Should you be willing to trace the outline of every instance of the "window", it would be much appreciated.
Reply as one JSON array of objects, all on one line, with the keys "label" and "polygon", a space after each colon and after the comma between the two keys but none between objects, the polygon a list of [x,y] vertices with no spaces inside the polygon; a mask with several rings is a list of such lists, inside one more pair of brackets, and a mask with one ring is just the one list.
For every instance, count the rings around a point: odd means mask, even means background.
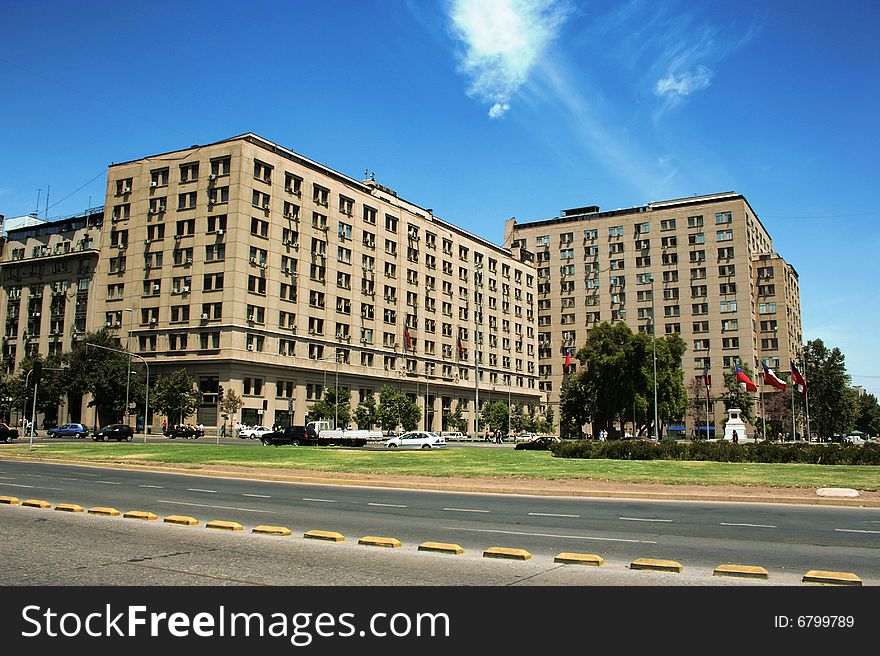
[{"label": "window", "polygon": [[688,241],[689,245],[697,245],[705,243],[705,237],[704,233],[696,233],[688,235]]},{"label": "window", "polygon": [[696,321],[698,322],[693,322],[692,327],[694,333],[706,333],[710,331],[709,321]]},{"label": "window", "polygon": [[193,162],[180,165],[180,182],[183,183],[190,182],[198,179],[199,167],[199,162]]},{"label": "window", "polygon": [[211,174],[215,176],[226,176],[230,174],[231,166],[231,157],[223,157],[221,158],[216,158],[211,160]]},{"label": "window", "polygon": [[735,294],[737,288],[736,283],[721,283],[719,286],[719,290],[720,294],[724,295],[729,294]]},{"label": "window", "polygon": [[252,235],[259,237],[266,238],[268,237],[269,224],[267,221],[252,217],[251,222],[251,227],[250,231]]},{"label": "window", "polygon": [[727,265],[719,265],[718,270],[718,276],[731,276],[735,275],[735,265],[731,264]]},{"label": "window", "polygon": [[268,194],[261,192],[255,189],[252,194],[252,205],[255,207],[260,208],[264,210],[269,210],[270,206],[270,202],[271,198]]},{"label": "window", "polygon": [[227,223],[227,215],[207,216],[207,233],[213,233],[219,230],[223,230],[225,231]]},{"label": "window", "polygon": [[177,221],[176,230],[175,237],[191,236],[195,234],[195,219],[189,219],[191,220]]},{"label": "window", "polygon": [[262,295],[266,295],[266,278],[258,276],[250,275],[248,277],[248,292]]},{"label": "window", "polygon": [[178,209],[182,210],[187,209],[191,209],[196,207],[196,199],[197,191],[182,193],[178,195]]},{"label": "window", "polygon": [[156,169],[151,171],[151,180],[150,187],[166,186],[168,185],[169,177],[169,168],[165,167],[166,168]]},{"label": "window", "polygon": [[613,226],[609,228],[609,237],[619,237],[623,236],[624,232],[623,226]]},{"label": "window", "polygon": [[192,264],[193,252],[193,248],[175,248],[172,252],[174,265],[182,265],[187,266]]},{"label": "window", "polygon": [[735,348],[739,348],[739,337],[730,337],[728,338],[722,338],[722,348],[727,349]]},{"label": "window", "polygon": [[636,234],[648,234],[650,227],[650,223],[642,223],[640,224],[636,224],[635,229]]},{"label": "window", "polygon": [[285,191],[286,191],[297,196],[301,196],[303,179],[291,173],[285,171]]},{"label": "window", "polygon": [[349,216],[353,216],[354,200],[340,194],[339,197],[339,211],[343,214]]},{"label": "window", "polygon": [[219,349],[220,345],[220,332],[204,332],[200,334],[200,350]]},{"label": "window", "polygon": [[173,305],[171,308],[171,317],[170,321],[173,323],[182,322],[188,322],[190,317],[190,309],[189,305]]},{"label": "window", "polygon": [[661,220],[660,225],[662,231],[674,230],[676,227],[676,219],[665,219]]},{"label": "window", "polygon": [[704,226],[703,218],[700,214],[699,216],[690,216],[687,220],[688,228],[700,228]]},{"label": "window", "polygon": [[716,240],[720,242],[721,241],[728,241],[733,240],[733,230],[721,230],[716,232]]},{"label": "window", "polygon": [[201,319],[205,321],[212,320],[218,320],[222,319],[222,303],[206,303],[202,304]]},{"label": "window", "polygon": [[329,206],[329,191],[330,190],[313,183],[313,202],[318,205],[326,207]]},{"label": "window", "polygon": [[265,322],[265,308],[262,306],[247,305],[246,317],[248,322],[259,323],[261,324]]},{"label": "window", "polygon": [[363,208],[363,221],[368,224],[375,225],[377,216],[377,209],[364,205]]},{"label": "window", "polygon": [[677,237],[673,236],[668,237],[663,237],[661,240],[661,244],[662,248],[673,248],[677,247]]},{"label": "window", "polygon": [[737,301],[733,300],[734,301],[721,301],[719,305],[719,311],[722,313],[729,313],[737,311]]},{"label": "window", "polygon": [[206,262],[221,261],[225,259],[225,244],[217,244],[213,245],[209,245],[205,247],[205,258]]},{"label": "window", "polygon": [[227,185],[222,187],[216,187],[208,189],[208,199],[209,205],[213,205],[221,203],[228,203],[229,197],[229,188]]},{"label": "window", "polygon": [[266,183],[271,183],[271,176],[273,167],[270,165],[255,159],[254,162],[254,178]]},{"label": "window", "polygon": [[718,259],[729,259],[734,257],[734,247],[728,247],[724,248],[718,248]]},{"label": "window", "polygon": [[770,303],[759,303],[759,314],[767,314],[776,312],[776,305],[775,301]]},{"label": "window", "polygon": [[732,222],[732,217],[731,212],[720,212],[715,214],[715,221],[716,225],[721,224],[728,224]]}]

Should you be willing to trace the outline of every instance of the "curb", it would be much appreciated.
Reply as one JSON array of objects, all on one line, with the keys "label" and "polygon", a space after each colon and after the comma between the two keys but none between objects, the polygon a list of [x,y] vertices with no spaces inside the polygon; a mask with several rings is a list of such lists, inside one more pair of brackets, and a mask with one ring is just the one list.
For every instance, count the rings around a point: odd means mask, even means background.
[{"label": "curb", "polygon": [[100,515],[101,516],[111,516],[115,517],[120,515],[120,513],[117,509],[108,507],[94,507],[87,510],[88,514]]},{"label": "curb", "polygon": [[9,496],[0,496],[0,503],[5,504],[12,505],[16,505],[20,504],[20,500],[18,498]]},{"label": "curb", "polygon": [[814,583],[834,585],[855,586],[862,586],[862,581],[856,574],[847,572],[838,572],[818,570],[810,570],[803,575],[802,582],[807,583]]},{"label": "curb", "polygon": [[600,556],[592,554],[585,554],[564,552],[557,555],[554,559],[554,563],[575,565],[594,566],[598,567],[604,565],[604,559]]},{"label": "curb", "polygon": [[727,564],[723,564],[716,567],[713,572],[713,576],[720,576],[737,577],[757,579],[768,579],[769,575],[766,568],[758,566],[751,566]]},{"label": "curb", "polygon": [[318,530],[313,530],[306,532],[303,536],[304,538],[326,540],[324,541],[340,542],[344,541],[344,536],[337,532]]},{"label": "curb", "polygon": [[194,526],[198,524],[198,520],[193,517],[189,516],[172,515],[164,518],[163,523],[169,523],[178,525],[189,526]]},{"label": "curb", "polygon": [[27,507],[33,507],[43,509],[50,508],[51,504],[43,500],[29,499],[28,500],[22,501],[20,505]]},{"label": "curb", "polygon": [[243,526],[236,522],[220,520],[214,520],[206,523],[206,528],[210,529],[214,529],[234,531],[243,531]]},{"label": "curb", "polygon": [[145,511],[129,511],[124,514],[123,517],[129,519],[133,519],[149,521],[156,520],[158,519],[154,513]]},{"label": "curb", "polygon": [[682,565],[676,561],[645,558],[634,560],[630,565],[630,569],[635,570],[648,570],[681,573],[683,569]]},{"label": "curb", "polygon": [[252,533],[272,535],[289,536],[293,533],[288,527],[263,525],[252,528]]},{"label": "curb", "polygon": [[431,541],[422,543],[418,547],[418,551],[424,551],[458,555],[463,554],[464,550],[461,546],[453,543],[447,543],[429,542]]},{"label": "curb", "polygon": [[84,510],[82,506],[75,504],[71,504],[64,503],[60,504],[57,504],[55,508],[56,511],[77,512],[83,512]]},{"label": "curb", "polygon": [[531,555],[527,550],[516,548],[490,547],[483,552],[483,558],[494,558],[518,560],[523,561],[531,559]]},{"label": "curb", "polygon": [[367,536],[358,540],[358,544],[368,546],[391,548],[399,548],[402,546],[400,541],[396,538],[384,537]]}]

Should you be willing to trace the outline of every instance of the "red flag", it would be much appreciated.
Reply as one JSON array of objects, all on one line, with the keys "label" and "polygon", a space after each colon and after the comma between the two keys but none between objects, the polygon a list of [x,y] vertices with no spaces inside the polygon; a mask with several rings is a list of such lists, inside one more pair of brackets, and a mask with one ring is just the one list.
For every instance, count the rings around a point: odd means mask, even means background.
[{"label": "red flag", "polygon": [[413,343],[408,326],[406,326],[404,335],[405,339],[405,345],[407,350],[413,349]]},{"label": "red flag", "polygon": [[800,373],[798,369],[795,364],[791,361],[791,371],[792,379],[798,390],[806,398],[807,384],[805,379]]},{"label": "red flag", "polygon": [[737,381],[744,387],[745,391],[752,392],[757,391],[757,386],[743,371],[736,363],[735,365],[735,372]]},{"label": "red flag", "polygon": [[787,388],[787,383],[778,377],[766,364],[762,363],[764,372],[763,377],[763,382],[783,391]]},{"label": "red flag", "polygon": [[704,382],[707,390],[709,390],[711,386],[711,377],[708,369],[704,369]]},{"label": "red flag", "polygon": [[572,363],[571,352],[571,348],[566,348],[565,359],[564,369],[564,373],[567,373]]},{"label": "red flag", "polygon": [[458,356],[460,360],[463,356],[463,352],[464,350],[460,336],[459,335],[457,342],[458,352]]}]

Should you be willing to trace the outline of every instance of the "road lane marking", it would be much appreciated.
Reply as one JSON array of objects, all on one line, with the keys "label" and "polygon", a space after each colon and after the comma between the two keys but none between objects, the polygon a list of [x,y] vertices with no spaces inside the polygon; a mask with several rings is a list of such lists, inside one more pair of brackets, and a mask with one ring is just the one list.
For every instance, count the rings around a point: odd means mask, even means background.
[{"label": "road lane marking", "polygon": [[156,500],[160,503],[164,503],[188,506],[202,507],[207,508],[220,509],[235,510],[249,512],[258,512],[274,514],[274,511],[261,510],[257,510],[245,508],[223,506],[193,503],[169,500]]},{"label": "road lane marking", "polygon": [[242,496],[256,498],[271,498],[271,496],[267,495],[253,494],[243,493]]},{"label": "road lane marking", "polygon": [[880,534],[880,531],[876,530],[869,530],[847,529],[842,529],[836,528],[835,531],[840,532],[866,533],[871,534]]},{"label": "road lane marking", "polygon": [[20,484],[8,483],[4,483],[3,486],[6,487],[10,486],[12,487],[29,488],[33,488],[36,486]]},{"label": "road lane marking", "polygon": [[144,488],[163,489],[165,489],[161,486],[151,485],[140,485],[137,487]]},{"label": "road lane marking", "polygon": [[630,521],[658,522],[670,523],[674,520],[666,519],[640,518],[619,517],[619,520]]},{"label": "road lane marking", "polygon": [[749,527],[764,528],[777,528],[777,526],[773,525],[747,524],[749,523],[731,523],[721,522],[720,525],[725,526]]},{"label": "road lane marking", "polygon": [[324,499],[310,498],[303,498],[302,501],[319,502],[334,503],[337,501],[333,500]]},{"label": "road lane marking", "polygon": [[443,508],[444,511],[466,512],[477,513],[489,513],[489,510],[477,509],[471,509],[449,508]]},{"label": "road lane marking", "polygon": [[100,481],[94,481],[94,483],[107,484],[121,485],[123,483],[119,482],[109,481],[104,481],[98,480]]},{"label": "road lane marking", "polygon": [[408,506],[404,505],[396,504],[373,503],[372,503],[368,503],[367,505],[371,506],[384,507],[405,508]]},{"label": "road lane marking", "polygon": [[12,477],[0,476],[0,479],[7,480],[15,480],[15,477]]},{"label": "road lane marking", "polygon": [[530,516],[557,517],[564,518],[580,518],[580,515],[568,514],[543,513],[535,513],[531,512],[527,514]]},{"label": "road lane marking", "polygon": [[657,544],[657,541],[631,539],[613,538],[590,536],[571,535],[536,533],[489,529],[481,529],[458,527],[443,527],[444,530],[455,530],[490,533],[539,537],[560,538],[581,540],[604,541],[633,543],[646,544]]},{"label": "road lane marking", "polygon": [[218,492],[214,490],[202,489],[192,488],[188,488],[187,491],[201,492],[206,493],[216,493]]},{"label": "road lane marking", "polygon": [[74,478],[70,478],[60,477],[59,480],[70,481],[78,481],[83,479]]}]

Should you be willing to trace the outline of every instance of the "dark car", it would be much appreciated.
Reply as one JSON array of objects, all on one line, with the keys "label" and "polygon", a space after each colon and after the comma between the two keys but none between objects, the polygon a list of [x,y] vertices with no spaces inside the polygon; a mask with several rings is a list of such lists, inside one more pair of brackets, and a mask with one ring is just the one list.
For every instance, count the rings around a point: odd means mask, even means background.
[{"label": "dark car", "polygon": [[19,438],[19,433],[17,429],[11,428],[5,423],[0,423],[0,442],[11,443],[15,439]]},{"label": "dark car", "polygon": [[102,441],[106,442],[110,440],[123,441],[132,441],[133,435],[133,428],[124,424],[110,424],[95,432],[93,436],[93,441]]},{"label": "dark car", "polygon": [[179,437],[185,439],[197,439],[203,435],[204,432],[193,426],[183,425],[185,426],[177,426],[166,429],[164,435],[171,440]]},{"label": "dark car", "polygon": [[312,428],[308,426],[287,426],[283,430],[266,433],[260,438],[263,445],[268,446],[290,445],[297,446],[313,446],[319,444],[317,432]]},{"label": "dark car", "polygon": [[55,427],[48,429],[47,434],[48,437],[69,437],[84,438],[89,436],[89,431],[87,427],[80,423],[68,423],[59,427]]},{"label": "dark car", "polygon": [[529,441],[517,443],[514,450],[548,450],[550,446],[561,441],[558,437],[552,436],[538,436]]}]

